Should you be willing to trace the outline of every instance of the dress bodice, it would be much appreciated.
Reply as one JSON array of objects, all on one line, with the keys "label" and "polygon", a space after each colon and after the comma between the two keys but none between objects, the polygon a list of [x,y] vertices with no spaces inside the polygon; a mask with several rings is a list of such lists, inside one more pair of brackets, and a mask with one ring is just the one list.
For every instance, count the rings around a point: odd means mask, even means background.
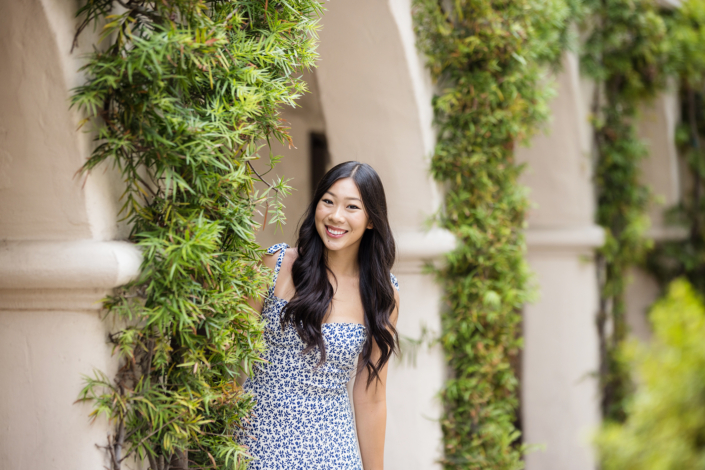
[{"label": "dress bodice", "polygon": [[302,391],[306,389],[309,393],[324,394],[336,394],[345,393],[345,387],[354,372],[356,359],[362,350],[367,334],[365,326],[357,323],[323,323],[322,330],[326,352],[326,361],[317,367],[320,360],[320,351],[316,348],[302,355],[305,345],[292,324],[288,323],[282,328],[281,322],[282,312],[288,301],[274,296],[274,289],[287,245],[279,244],[269,248],[268,253],[273,254],[280,250],[273,281],[262,309],[262,316],[266,323],[264,337],[268,349],[263,358],[266,362],[258,365],[254,377],[262,379],[266,377],[271,380],[274,387]]},{"label": "dress bodice", "polygon": [[324,394],[344,393],[346,385],[354,373],[356,359],[362,350],[367,334],[364,325],[352,323],[323,323],[322,329],[327,358],[325,362],[316,368],[320,360],[320,351],[316,348],[302,355],[305,345],[292,324],[288,323],[282,328],[280,320],[286,301],[272,295],[265,300],[262,314],[266,322],[264,334],[268,349],[263,358],[266,362],[258,365],[257,375],[265,375],[276,382],[278,388],[293,389],[306,389],[309,393]]}]

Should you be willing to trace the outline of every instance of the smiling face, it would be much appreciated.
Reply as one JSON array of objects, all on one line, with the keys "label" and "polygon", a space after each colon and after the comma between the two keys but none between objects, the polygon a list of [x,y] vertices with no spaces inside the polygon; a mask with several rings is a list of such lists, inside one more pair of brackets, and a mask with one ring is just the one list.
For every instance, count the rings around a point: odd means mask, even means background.
[{"label": "smiling face", "polygon": [[358,246],[366,229],[371,229],[372,225],[365,211],[360,193],[352,178],[348,177],[340,179],[333,184],[318,202],[315,214],[315,224],[319,235],[324,242],[325,247],[329,250],[335,251]]}]

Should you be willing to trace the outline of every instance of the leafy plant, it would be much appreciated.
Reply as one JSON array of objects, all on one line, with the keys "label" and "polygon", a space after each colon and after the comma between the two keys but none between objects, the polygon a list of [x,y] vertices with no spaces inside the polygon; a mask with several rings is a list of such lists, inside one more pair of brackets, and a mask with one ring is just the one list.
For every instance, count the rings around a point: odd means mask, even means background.
[{"label": "leafy plant", "polygon": [[414,16],[418,47],[427,57],[427,64],[439,90],[433,101],[438,139],[431,165],[434,178],[446,184],[445,207],[439,218],[442,225],[454,233],[459,243],[458,248],[447,256],[447,266],[437,273],[444,287],[447,309],[443,315],[441,340],[452,375],[441,394],[445,409],[441,424],[444,437],[444,467],[448,469],[523,469],[522,455],[525,450],[515,423],[517,405],[517,380],[512,365],[522,343],[519,333],[520,311],[530,296],[523,232],[527,205],[526,191],[516,183],[522,168],[514,160],[515,145],[528,139],[548,116],[547,102],[553,91],[546,83],[545,64],[557,64],[569,38],[567,23],[573,5],[559,0],[520,0],[516,1],[472,0],[441,2],[434,0],[414,0]]},{"label": "leafy plant", "polygon": [[[263,253],[253,238],[258,225],[252,216],[259,206],[267,207],[270,224],[282,221],[281,198],[290,190],[284,181],[266,182],[251,164],[272,139],[291,140],[278,115],[281,105],[291,105],[307,89],[297,72],[315,63],[318,20],[323,8],[316,0],[170,0],[165,2],[90,0],[77,13],[82,19],[77,35],[93,22],[105,23],[100,36],[110,44],[90,56],[84,70],[90,79],[74,92],[72,104],[86,111],[98,128],[95,150],[82,169],[88,173],[103,161],[117,166],[125,181],[123,213],[133,227],[129,238],[141,247],[144,255],[140,276],[105,301],[107,312],[122,326],[109,337],[121,359],[117,375],[112,379],[100,371],[88,379],[79,399],[94,402],[93,416],[103,415],[116,425],[106,447],[113,470],[129,457],[148,460],[151,470],[175,468],[243,469],[248,457],[246,448],[232,440],[233,429],[249,414],[252,404],[235,380],[238,373],[250,373],[253,364],[260,360],[262,325],[245,300],[262,294],[271,273],[257,264]],[[269,185],[266,191],[255,190],[257,180]]]},{"label": "leafy plant", "polygon": [[627,418],[624,423],[610,422],[602,429],[597,439],[603,469],[608,470],[673,470],[705,468],[705,349],[705,308],[702,299],[684,279],[678,279],[670,285],[667,296],[656,303],[650,314],[655,337],[648,347],[635,341],[625,343],[619,347],[620,359],[632,370],[636,371],[638,385],[634,394],[626,403]]},{"label": "leafy plant", "polygon": [[680,86],[681,121],[676,132],[676,140],[681,158],[685,160],[690,179],[682,201],[677,207],[670,208],[667,215],[671,222],[689,228],[686,239],[658,243],[647,259],[647,266],[663,287],[679,276],[685,276],[700,293],[705,293],[705,198],[702,193],[705,176],[705,152],[703,148],[705,134],[705,51],[702,47],[705,36],[705,3],[701,0],[686,0],[680,7],[665,15],[670,47],[669,58],[669,73],[675,74]]},{"label": "leafy plant", "polygon": [[650,196],[648,189],[641,183],[639,166],[647,152],[644,144],[637,135],[636,126],[638,105],[654,96],[664,88],[666,80],[665,70],[668,48],[664,21],[651,0],[589,0],[584,3],[588,13],[584,24],[589,33],[582,52],[581,63],[583,71],[597,82],[593,102],[593,120],[596,155],[595,179],[598,198],[597,221],[606,230],[606,244],[599,250],[597,259],[600,287],[600,307],[597,320],[600,349],[600,378],[602,393],[601,407],[604,418],[612,420],[624,420],[624,401],[628,394],[630,385],[627,372],[621,366],[615,355],[627,332],[624,298],[628,269],[642,262],[651,244],[644,234],[649,224],[646,211]]}]

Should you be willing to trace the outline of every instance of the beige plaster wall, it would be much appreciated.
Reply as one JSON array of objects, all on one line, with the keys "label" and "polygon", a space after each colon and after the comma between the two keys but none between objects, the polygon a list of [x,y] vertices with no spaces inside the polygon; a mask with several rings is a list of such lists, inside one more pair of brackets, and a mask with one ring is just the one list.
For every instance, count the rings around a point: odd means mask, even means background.
[{"label": "beige plaster wall", "polygon": [[0,7],[0,62],[6,72],[0,75],[0,198],[0,239],[58,239],[90,237],[91,232],[80,188],[82,180],[72,177],[82,162],[81,146],[75,135],[76,121],[68,109],[68,86],[62,70],[61,55],[42,3],[38,0],[31,0],[24,2],[1,2]]},{"label": "beige plaster wall", "polygon": [[678,156],[675,144],[675,136],[676,126],[679,120],[679,106],[677,92],[674,88],[657,96],[653,101],[642,106],[638,125],[638,134],[647,146],[649,153],[640,166],[642,182],[648,185],[656,199],[650,206],[649,211],[652,227],[652,235],[662,238],[669,229],[664,222],[663,213],[665,208],[672,207],[679,202],[681,195],[681,187]]},{"label": "beige plaster wall", "polygon": [[590,85],[580,78],[577,58],[571,53],[564,57],[563,70],[556,78],[559,94],[551,104],[552,116],[548,134],[535,137],[530,147],[517,150],[517,159],[529,165],[520,182],[529,187],[532,206],[528,216],[529,228],[527,232],[528,258],[539,289],[539,300],[524,307],[524,349],[522,361],[521,404],[524,443],[543,445],[544,451],[529,454],[526,459],[527,470],[594,470],[596,463],[587,435],[599,424],[598,389],[593,373],[598,370],[598,343],[595,325],[598,295],[597,279],[592,252],[603,243],[603,231],[594,224],[595,197],[593,193],[590,130],[588,122]]},{"label": "beige plaster wall", "polygon": [[0,239],[53,240],[80,238],[111,239],[125,233],[117,223],[118,197],[121,192],[119,177],[107,167],[97,168],[88,179],[75,174],[90,153],[92,134],[76,131],[81,115],[75,110],[69,110],[70,89],[80,84],[84,78],[77,71],[82,57],[95,37],[88,32],[81,40],[77,49],[70,53],[75,25],[75,2],[29,0],[25,2],[1,2],[0,7],[0,61],[7,72],[0,75],[0,197]]},{"label": "beige plaster wall", "polygon": [[[593,374],[597,369],[598,347],[595,329],[595,313],[597,309],[597,294],[595,263],[581,260],[573,248],[562,252],[551,246],[544,250],[535,248],[529,252],[528,260],[541,288],[540,300],[525,307],[523,329],[525,344],[523,356],[522,393],[522,415],[524,427],[524,443],[544,445],[542,450],[530,453],[526,458],[526,470],[592,470],[597,467],[589,439],[600,421],[596,381]],[[585,247],[582,254],[589,256],[591,247]]]},{"label": "beige plaster wall", "polygon": [[625,293],[626,313],[626,319],[630,335],[644,342],[650,341],[652,334],[651,326],[648,319],[648,313],[652,305],[659,297],[661,293],[658,284],[650,274],[639,268],[633,268],[628,272],[629,282]]},{"label": "beige plaster wall", "polygon": [[[438,346],[430,348],[425,344],[413,349],[407,347],[402,350],[402,355],[393,359],[389,369],[387,390],[388,408],[385,459],[385,468],[391,470],[421,469],[426,470],[441,468],[434,461],[444,454],[438,419],[441,409],[437,396],[446,377],[446,367],[443,355]],[[401,306],[397,328],[401,336],[413,339],[422,338],[426,329],[426,337],[437,337],[441,329],[439,310],[440,287],[429,281],[429,276],[415,272],[406,272],[402,269],[396,269],[400,287]]]},{"label": "beige plaster wall", "polygon": [[116,219],[120,180],[110,168],[98,168],[88,178],[74,176],[91,151],[91,134],[77,131],[80,113],[68,110],[70,90],[85,80],[76,70],[94,38],[90,32],[82,38],[79,49],[70,54],[78,2],[57,0],[29,0],[20,2],[0,2],[0,155],[0,359],[0,468],[9,470],[60,469],[94,469],[105,467],[104,454],[95,444],[105,445],[108,425],[102,417],[90,423],[88,405],[74,403],[83,385],[82,376],[98,368],[111,374],[114,364],[106,339],[106,324],[101,321],[99,300],[117,285],[127,282],[138,272],[140,252],[128,243],[111,241],[125,234]]},{"label": "beige plaster wall", "polygon": [[528,163],[520,182],[530,189],[530,198],[532,205],[527,217],[531,228],[560,227],[580,227],[593,224],[595,201],[593,193],[591,152],[591,135],[588,123],[589,110],[584,101],[585,86],[579,75],[577,57],[572,54],[566,54],[563,61],[564,72],[553,78],[557,91],[557,95],[551,104],[551,119],[544,133],[533,138],[528,147],[518,147],[517,152],[517,161]]},{"label": "beige plaster wall", "polygon": [[[105,442],[106,423],[88,423],[88,406],[72,404],[81,388],[80,374],[113,368],[96,302],[109,290],[136,274],[140,254],[128,244],[114,244],[126,231],[116,220],[120,180],[109,167],[94,171],[86,181],[73,175],[91,151],[91,135],[75,131],[80,115],[67,109],[69,89],[85,79],[76,70],[91,38],[83,37],[78,50],[69,54],[77,3],[57,0],[28,0],[21,2],[0,2],[0,62],[6,72],[0,75],[0,260],[3,264],[0,278],[0,421],[0,469],[100,468],[103,456],[94,446]],[[453,245],[452,237],[437,230],[424,234],[424,221],[440,204],[440,193],[428,174],[428,156],[433,146],[430,100],[433,88],[414,47],[409,0],[363,0],[356,2],[329,2],[323,24],[320,68],[308,78],[314,92],[301,100],[301,108],[284,111],[297,148],[274,147],[285,157],[275,173],[295,179],[290,183],[299,189],[286,202],[289,221],[283,235],[266,230],[257,238],[265,246],[281,241],[294,242],[294,227],[309,197],[308,132],[326,130],[334,163],[355,159],[373,164],[384,180],[400,255],[395,270],[401,285],[400,334],[417,339],[423,326],[439,331],[440,291],[429,276],[420,273],[423,260],[436,259]],[[596,384],[588,375],[598,368],[594,324],[596,289],[594,266],[588,255],[601,241],[601,232],[593,226],[594,199],[590,167],[590,132],[586,122],[591,84],[578,78],[576,58],[568,54],[553,109],[552,134],[536,138],[531,148],[518,151],[518,158],[530,165],[522,181],[531,188],[534,205],[529,216],[529,259],[542,292],[540,300],[526,308],[522,403],[526,442],[546,444],[546,451],[527,457],[527,470],[592,469],[595,461],[583,437],[598,421]],[[396,361],[389,374],[389,409],[386,467],[391,470],[440,468],[435,461],[441,456],[440,405],[435,398],[446,374],[440,350],[421,348],[414,364]],[[644,165],[668,197],[675,194],[670,140],[657,143],[668,158]],[[662,102],[649,135],[659,133],[672,114],[672,103]],[[654,288],[642,285],[630,305],[643,300]]]},{"label": "beige plaster wall", "polygon": [[82,375],[92,375],[95,368],[114,374],[113,365],[110,360],[110,349],[106,342],[106,327],[97,311],[15,310],[1,310],[0,318],[0,423],[0,468],[10,470],[99,469],[107,465],[102,451],[95,444],[104,444],[108,431],[108,424],[103,418],[91,423],[88,417],[92,407],[87,404],[74,404],[83,386]]},{"label": "beige plaster wall", "polygon": [[[269,182],[281,178],[290,180],[288,184],[294,188],[293,193],[284,199],[286,219],[286,223],[281,229],[269,224],[257,234],[257,241],[263,247],[268,247],[277,243],[286,242],[291,246],[295,245],[297,234],[296,230],[300,219],[310,200],[311,196],[309,189],[311,185],[310,176],[310,132],[325,132],[325,122],[320,103],[318,85],[315,71],[308,71],[303,74],[310,91],[299,100],[297,108],[286,108],[282,110],[282,118],[289,123],[293,146],[285,145],[278,142],[272,142],[272,153],[284,157],[272,172],[266,177]],[[262,160],[254,164],[260,169],[265,169],[268,161],[267,155],[263,155]],[[260,216],[256,218],[260,223],[264,222],[264,217]],[[264,185],[258,187],[263,189]]]},{"label": "beige plaster wall", "polygon": [[[396,230],[418,230],[429,215],[438,207],[439,196],[428,174],[428,151],[432,144],[429,120],[423,117],[429,114],[430,100],[424,98],[431,92],[418,89],[428,82],[421,69],[415,70],[408,60],[414,39],[410,32],[410,9],[407,2],[401,0],[387,1],[362,0],[354,3],[346,2],[330,3],[324,19],[319,49],[321,56],[317,74],[333,163],[351,160],[365,161],[375,167],[384,182],[389,199],[391,223]],[[395,12],[407,20],[401,22]]]}]

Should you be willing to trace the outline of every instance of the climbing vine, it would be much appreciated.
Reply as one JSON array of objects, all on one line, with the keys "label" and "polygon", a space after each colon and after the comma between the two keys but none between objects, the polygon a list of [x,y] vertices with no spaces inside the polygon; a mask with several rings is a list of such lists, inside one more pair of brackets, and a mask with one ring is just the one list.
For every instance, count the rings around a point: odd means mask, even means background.
[{"label": "climbing vine", "polygon": [[427,63],[439,91],[433,101],[438,140],[432,160],[432,173],[437,180],[446,184],[445,208],[439,222],[457,236],[458,247],[447,256],[447,266],[438,273],[445,290],[446,310],[443,315],[441,340],[452,375],[441,393],[445,411],[441,424],[444,438],[444,467],[448,469],[521,469],[524,450],[516,424],[517,398],[517,380],[511,363],[518,355],[522,341],[519,335],[520,312],[530,295],[523,233],[527,200],[525,190],[516,183],[522,167],[514,159],[514,146],[531,136],[548,115],[547,103],[552,91],[544,82],[544,65],[558,61],[569,37],[566,22],[571,13],[570,5],[562,1],[516,0],[461,0],[450,2],[414,0],[414,16],[418,47],[427,57]]},{"label": "climbing vine", "polygon": [[[121,361],[115,378],[98,371],[88,380],[79,398],[94,403],[93,416],[105,415],[115,426],[105,445],[111,470],[119,469],[128,457],[148,461],[151,470],[178,468],[241,469],[247,464],[247,449],[232,440],[233,431],[251,410],[252,402],[235,381],[237,374],[250,372],[253,364],[260,360],[262,326],[245,299],[261,295],[270,275],[257,265],[262,253],[254,239],[254,211],[261,206],[268,207],[270,223],[282,221],[280,199],[289,189],[282,181],[267,182],[250,164],[271,139],[290,140],[278,114],[281,105],[291,105],[306,88],[298,71],[315,63],[317,21],[323,7],[316,0],[171,0],[167,2],[90,0],[77,12],[81,22],[76,36],[93,23],[104,24],[101,36],[109,43],[90,56],[84,69],[88,82],[74,91],[73,105],[84,110],[97,127],[96,148],[82,169],[88,173],[104,161],[115,166],[125,180],[123,215],[131,223],[130,239],[144,250],[140,276],[106,300],[107,313],[120,327],[109,336]],[[267,190],[255,190],[257,181],[268,184]]]},{"label": "climbing vine", "polygon": [[647,153],[645,145],[638,136],[636,127],[639,105],[663,90],[666,80],[665,68],[667,55],[666,28],[662,17],[651,0],[589,0],[584,3],[589,11],[584,25],[590,31],[583,48],[581,60],[582,70],[597,82],[593,104],[593,120],[596,155],[595,180],[598,200],[597,221],[606,231],[606,242],[597,255],[600,290],[600,301],[597,322],[600,352],[601,409],[605,419],[621,421],[625,418],[624,403],[630,388],[629,376],[618,356],[618,347],[625,339],[627,332],[624,295],[629,268],[642,262],[650,246],[645,234],[648,224],[646,209],[651,196],[640,180],[639,165]]},{"label": "climbing vine", "polygon": [[670,222],[689,228],[686,239],[658,243],[647,259],[647,267],[663,287],[680,276],[685,276],[700,294],[705,294],[705,196],[702,191],[705,180],[705,152],[702,145],[705,140],[705,48],[705,3],[701,0],[687,0],[677,9],[665,13],[670,47],[668,71],[676,77],[679,87],[681,119],[675,136],[680,156],[685,162],[687,170],[686,189],[679,205],[669,209],[667,215]]},{"label": "climbing vine", "polygon": [[705,36],[705,2],[701,0],[686,0],[678,8],[662,12],[667,32],[668,53],[665,71],[677,80],[681,114],[676,134],[676,142],[680,156],[684,161],[686,179],[679,204],[669,209],[667,215],[670,221],[688,229],[684,239],[658,242],[646,258],[646,266],[666,291],[666,295],[653,306],[649,315],[655,336],[648,345],[627,341],[619,345],[619,356],[628,362],[631,372],[638,375],[638,384],[630,398],[624,422],[607,421],[596,438],[602,469],[641,468],[693,468],[703,461],[702,436],[705,422],[701,415],[692,411],[703,407],[699,402],[704,398],[702,377],[704,351],[702,338],[705,322],[702,300],[705,289],[705,214],[702,191],[705,163],[702,144],[705,133],[704,97],[705,91],[705,52],[702,47]]}]

